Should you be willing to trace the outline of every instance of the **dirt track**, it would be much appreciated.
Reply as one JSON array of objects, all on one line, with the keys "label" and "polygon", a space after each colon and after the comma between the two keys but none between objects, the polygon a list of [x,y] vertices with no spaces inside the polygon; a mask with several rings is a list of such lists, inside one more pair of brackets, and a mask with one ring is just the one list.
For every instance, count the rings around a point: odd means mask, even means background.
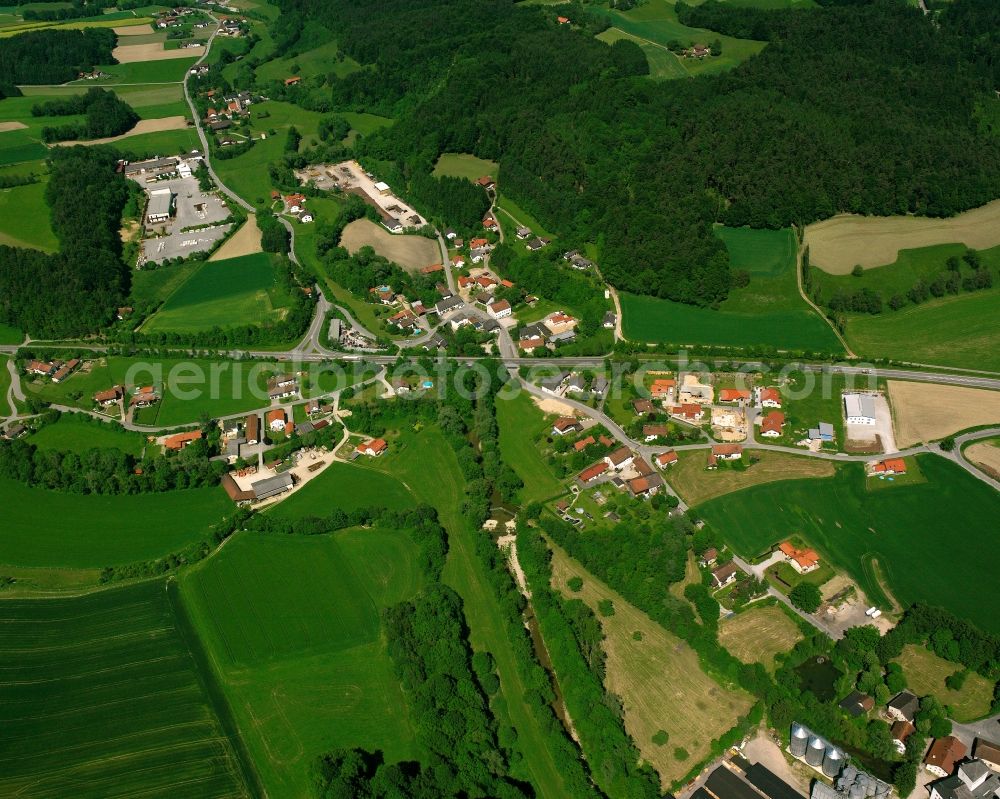
[{"label": "dirt track", "polygon": [[894,263],[900,249],[910,249],[957,242],[976,249],[983,249],[1000,245],[1000,199],[949,219],[901,216],[887,217],[866,217],[855,215],[839,215],[827,220],[807,226],[805,232],[805,242],[810,248],[811,263],[826,272],[837,275],[848,275],[856,264],[868,268]]},{"label": "dirt track", "polygon": [[196,47],[165,50],[161,41],[138,45],[120,45],[113,50],[113,56],[121,64],[183,58],[192,58],[201,56],[205,49],[203,45]]},{"label": "dirt track", "polygon": [[887,385],[893,413],[893,422],[897,447],[903,449],[919,443],[939,439],[964,429],[981,425],[1000,423],[1000,392],[974,388],[899,381],[889,381]]},{"label": "dirt track", "polygon": [[414,271],[431,264],[440,263],[441,257],[439,246],[435,240],[415,235],[395,235],[367,219],[359,219],[347,225],[343,231],[340,244],[352,254],[356,252],[363,246],[372,246],[376,253],[398,264],[407,270]]},{"label": "dirt track", "polygon": [[214,253],[210,256],[209,261],[218,261],[261,252],[261,233],[256,223],[256,215],[250,214],[246,222]]},{"label": "dirt track", "polygon": [[156,119],[141,120],[130,130],[119,136],[88,140],[78,140],[60,142],[55,146],[94,145],[110,143],[141,134],[183,129],[187,126],[187,118],[180,115]]}]

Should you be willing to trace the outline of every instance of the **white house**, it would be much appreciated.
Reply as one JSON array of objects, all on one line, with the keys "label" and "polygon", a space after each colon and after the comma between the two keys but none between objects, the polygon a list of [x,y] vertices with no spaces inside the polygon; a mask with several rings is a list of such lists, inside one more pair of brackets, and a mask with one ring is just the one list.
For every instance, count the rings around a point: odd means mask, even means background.
[{"label": "white house", "polygon": [[876,422],[876,417],[874,396],[869,394],[845,393],[843,399],[847,424],[867,425],[874,426]]},{"label": "white house", "polygon": [[500,300],[489,305],[489,312],[492,317],[496,319],[501,319],[511,316],[512,310],[510,303],[506,300]]}]

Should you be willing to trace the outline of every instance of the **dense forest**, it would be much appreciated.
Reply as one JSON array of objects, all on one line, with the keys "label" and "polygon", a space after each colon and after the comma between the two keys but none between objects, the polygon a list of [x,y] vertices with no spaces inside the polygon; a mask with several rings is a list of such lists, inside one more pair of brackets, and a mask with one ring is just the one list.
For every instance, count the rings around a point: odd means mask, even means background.
[{"label": "dense forest", "polygon": [[80,71],[88,71],[98,64],[112,64],[117,63],[111,54],[118,38],[111,28],[89,28],[81,30],[57,30],[53,29],[29,32],[6,38],[0,39],[0,85],[62,83],[76,79]]},{"label": "dense forest", "polygon": [[759,36],[769,41],[762,53],[728,73],[689,80],[654,82],[631,75],[630,59],[591,37],[594,25],[581,16],[580,31],[557,25],[550,9],[477,0],[442,0],[421,4],[389,0],[375,6],[317,0],[281,0],[290,20],[318,22],[335,31],[348,55],[374,68],[331,81],[333,110],[366,110],[398,118],[397,124],[360,142],[364,156],[396,163],[403,174],[417,185],[443,151],[471,152],[500,162],[500,187],[551,228],[600,243],[602,271],[618,287],[696,304],[712,304],[726,296],[730,282],[726,249],[712,233],[713,223],[770,227],[805,223],[838,213],[950,215],[1000,196],[1000,154],[976,125],[976,107],[995,100],[996,50],[990,39],[1000,27],[1000,6],[990,0],[958,0],[934,22],[900,0],[828,5],[812,10],[753,12],[714,5],[682,10],[685,19]]},{"label": "dense forest", "polygon": [[51,213],[52,228],[60,242],[60,253],[48,254],[36,250],[0,246],[0,321],[40,337],[66,337],[88,333],[108,322],[127,294],[129,274],[121,256],[122,246],[119,231],[122,212],[129,193],[125,178],[115,171],[118,153],[108,147],[78,147],[53,149],[49,156],[51,175],[45,194]]},{"label": "dense forest", "polygon": [[79,139],[91,139],[117,136],[131,129],[139,120],[138,114],[123,100],[113,92],[97,88],[91,88],[84,94],[55,99],[33,106],[31,112],[33,116],[65,116],[84,115],[84,120],[57,126],[42,127],[42,139],[47,143]]}]

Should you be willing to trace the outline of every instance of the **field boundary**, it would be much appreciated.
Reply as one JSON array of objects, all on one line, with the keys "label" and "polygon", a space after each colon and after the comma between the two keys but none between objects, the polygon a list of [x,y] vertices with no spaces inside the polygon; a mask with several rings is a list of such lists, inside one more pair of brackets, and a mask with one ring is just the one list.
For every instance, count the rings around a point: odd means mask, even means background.
[{"label": "field boundary", "polygon": [[[797,245],[796,266],[796,277],[798,289],[802,298],[828,325],[840,342],[848,358],[857,358],[846,339],[833,322],[808,295],[804,288],[802,276],[802,260],[806,246],[803,241]],[[798,230],[794,225],[793,230],[798,238]]]}]

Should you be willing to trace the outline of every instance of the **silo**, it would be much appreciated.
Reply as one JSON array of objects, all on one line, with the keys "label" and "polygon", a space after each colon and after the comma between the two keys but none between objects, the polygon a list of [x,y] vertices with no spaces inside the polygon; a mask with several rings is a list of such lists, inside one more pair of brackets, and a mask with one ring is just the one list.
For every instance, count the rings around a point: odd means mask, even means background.
[{"label": "silo", "polygon": [[826,746],[823,740],[814,735],[810,740],[805,757],[807,763],[812,766],[816,767],[820,767],[823,762]]},{"label": "silo", "polygon": [[876,797],[879,797],[879,799],[883,799],[888,796],[890,792],[891,786],[883,782],[879,782],[876,791]]},{"label": "silo", "polygon": [[877,782],[873,779],[869,779],[869,780],[866,786],[866,797],[874,797],[876,790],[877,786]]},{"label": "silo", "polygon": [[841,775],[844,780],[849,783],[853,783],[857,776],[857,769],[852,765],[849,762],[844,768]]},{"label": "silo", "polygon": [[838,775],[844,764],[843,754],[834,746],[829,746],[826,750],[822,770],[825,775],[832,778]]},{"label": "silo", "polygon": [[848,799],[863,799],[865,794],[864,789],[861,785],[856,783],[852,785],[848,793]]},{"label": "silo", "polygon": [[790,745],[791,754],[796,757],[800,758],[805,756],[808,743],[809,734],[807,730],[800,725],[793,723],[791,728]]}]

